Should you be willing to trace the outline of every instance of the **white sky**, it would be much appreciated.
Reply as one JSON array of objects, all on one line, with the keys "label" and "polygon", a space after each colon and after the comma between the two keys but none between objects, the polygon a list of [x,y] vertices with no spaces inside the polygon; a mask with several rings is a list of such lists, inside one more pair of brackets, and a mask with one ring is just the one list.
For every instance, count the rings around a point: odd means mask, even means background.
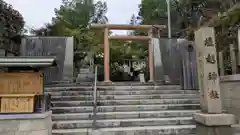
[{"label": "white sky", "polygon": [[[59,8],[61,4],[61,0],[5,0],[6,2],[10,4],[23,15],[26,22],[26,23],[29,27],[38,28],[44,25],[44,23],[50,22],[52,17],[54,16],[54,8]],[[133,13],[137,14],[138,10],[138,4],[140,4],[141,0],[104,0],[107,2],[108,6],[108,11],[107,15],[109,20],[109,23],[116,24],[124,24],[129,23],[131,17]],[[117,31],[115,33],[119,34],[123,34],[126,32],[122,31]]]}]

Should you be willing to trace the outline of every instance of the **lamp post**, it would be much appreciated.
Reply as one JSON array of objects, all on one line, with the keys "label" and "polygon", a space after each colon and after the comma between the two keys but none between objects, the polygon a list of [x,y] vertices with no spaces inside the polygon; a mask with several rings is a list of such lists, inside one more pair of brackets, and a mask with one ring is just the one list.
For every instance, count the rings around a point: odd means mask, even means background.
[{"label": "lamp post", "polygon": [[168,38],[171,39],[172,38],[171,33],[171,10],[170,12],[171,5],[170,0],[166,0],[167,5],[167,9],[168,21]]},{"label": "lamp post", "polygon": [[[172,36],[171,31],[171,15],[170,11],[171,5],[170,0],[166,0],[167,5],[167,9],[168,23],[168,39],[169,37],[168,42],[168,47],[169,49],[170,50],[170,49],[172,45],[170,44],[172,44],[171,40]],[[171,79],[170,79],[169,75],[165,74],[164,77],[165,84],[166,83],[171,83]],[[173,63],[173,67],[175,67],[174,61]],[[170,52],[169,56],[170,54],[171,56],[171,51],[168,52]]]}]

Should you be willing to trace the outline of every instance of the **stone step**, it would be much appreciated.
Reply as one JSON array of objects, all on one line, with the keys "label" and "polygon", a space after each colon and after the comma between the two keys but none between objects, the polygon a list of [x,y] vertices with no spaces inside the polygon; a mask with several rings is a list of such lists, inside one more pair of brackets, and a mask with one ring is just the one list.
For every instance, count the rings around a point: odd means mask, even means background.
[{"label": "stone step", "polygon": [[52,114],[52,119],[53,121],[58,120],[89,120],[93,118],[93,112],[89,112],[91,113],[67,113],[63,114],[65,113],[57,114]]},{"label": "stone step", "polygon": [[[157,118],[161,118],[178,117],[192,117],[194,113],[198,112],[200,110],[172,110],[170,111],[146,111],[128,112],[103,112],[97,113],[97,119],[123,119],[146,118],[153,118],[153,117]],[[53,114],[52,117],[53,120],[89,120],[93,118],[93,113],[69,113],[67,114]]]},{"label": "stone step", "polygon": [[86,113],[93,112],[93,108],[94,110],[93,106],[82,106],[78,107],[53,107],[51,108],[53,113],[56,114],[57,114],[64,113],[62,114],[69,113]]},{"label": "stone step", "polygon": [[77,96],[51,96],[51,101],[84,101],[93,100],[93,96],[91,95],[79,95]]},{"label": "stone step", "polygon": [[91,86],[82,86],[74,87],[70,85],[72,84],[68,84],[71,86],[59,86],[45,87],[44,90],[46,92],[55,92],[70,91],[93,91],[93,87]]},{"label": "stone step", "polygon": [[52,124],[52,129],[70,129],[85,128],[91,128],[93,124],[93,120],[69,120],[71,121],[67,120],[65,121],[53,121]]},{"label": "stone step", "polygon": [[[152,94],[199,94],[199,91],[195,90],[130,90],[132,91],[122,90],[117,91],[115,90],[98,90],[97,93],[99,95],[142,95],[147,94],[145,95]],[[67,90],[65,91],[51,91],[53,92],[48,91],[49,94],[50,92],[52,96],[65,96],[82,95],[93,95],[93,90],[83,90],[81,91]]]},{"label": "stone step", "polygon": [[186,125],[195,124],[195,122],[192,117],[179,117],[181,118],[176,117],[174,118],[153,118],[135,119],[116,119],[98,120],[96,121],[96,125],[98,128],[115,127],[121,127],[138,126],[155,126],[172,125]]},{"label": "stone step", "polygon": [[[173,125],[188,125],[195,124],[195,122],[192,117],[175,117],[173,118],[153,118],[135,119],[114,119],[100,120],[96,120],[96,125],[98,128],[115,127],[120,127],[139,126],[154,126]],[[67,121],[54,121],[53,124],[53,129],[68,129],[85,128],[92,127],[93,121],[94,120],[69,120]]]},{"label": "stone step", "polygon": [[[169,110],[196,110],[200,109],[200,105],[198,104],[163,104],[159,105],[121,105],[115,106],[117,105],[111,106],[97,106],[97,111],[100,112],[118,112],[135,111],[152,111]],[[83,106],[79,107],[53,107],[51,108],[53,112],[53,113],[57,114],[62,113],[80,113],[93,112],[93,106]]]},{"label": "stone step", "polygon": [[97,118],[100,119],[125,119],[130,118],[128,119],[139,118],[161,118],[178,117],[192,117],[194,113],[195,113],[199,110],[172,110],[170,111],[150,111],[128,112],[107,112],[97,113]]},{"label": "stone step", "polygon": [[93,135],[92,132],[93,130],[90,128],[84,128],[80,129],[53,129],[52,131],[52,135]]},{"label": "stone step", "polygon": [[[145,85],[141,86],[139,85],[133,86],[129,85],[123,86],[101,86],[97,85],[97,90],[124,90],[128,91],[135,90],[181,90],[181,87],[177,85],[168,85],[156,86],[148,85],[150,86]],[[76,85],[68,84],[70,85],[65,84],[61,85],[62,84],[50,86],[45,88],[45,91],[65,91],[65,90],[69,91],[73,90],[75,91],[88,90],[92,90],[94,85],[95,84],[91,82],[92,83],[88,83],[90,84],[85,86],[83,85]]]},{"label": "stone step", "polygon": [[174,126],[170,125],[172,126],[154,126],[136,127],[129,127],[111,128],[102,128],[94,130],[88,128],[82,129],[72,129],[54,130],[52,132],[53,134],[51,135],[191,135],[189,134],[194,135],[196,131],[196,126],[194,125],[180,125]]},{"label": "stone step", "polygon": [[115,106],[117,105],[107,106],[97,106],[97,112],[118,112],[135,111],[152,111],[169,110],[193,110],[200,109],[200,104],[163,104],[157,105],[158,104],[154,105],[121,105]]},{"label": "stone step", "polygon": [[93,100],[88,100],[84,101],[52,101],[51,103],[53,107],[65,107],[69,106],[73,107],[78,106],[93,106]]},{"label": "stone step", "polygon": [[[199,104],[200,102],[200,100],[196,98],[197,99],[145,99],[127,100],[98,100],[98,105],[133,105],[150,104]],[[70,107],[77,106],[89,106],[93,105],[93,100],[91,101],[52,101],[53,108],[54,107],[63,107],[72,106]]]},{"label": "stone step", "polygon": [[97,86],[97,90],[155,90],[153,89],[160,90],[180,90],[181,88],[180,86],[176,85],[162,85],[158,86],[148,85],[150,86],[146,85],[126,85],[124,86]]},{"label": "stone step", "polygon": [[[98,94],[97,98],[103,100],[112,100],[116,99],[117,100],[124,99],[122,100],[131,99],[186,99],[186,98],[190,99],[194,99],[199,98],[199,94],[160,94],[152,94],[150,95],[101,95],[99,96]],[[91,95],[80,95],[76,96],[52,96],[52,101],[68,101],[85,100],[93,100],[93,96]]]},{"label": "stone step", "polygon": [[91,71],[90,68],[80,68],[79,71],[81,73],[87,73]]}]

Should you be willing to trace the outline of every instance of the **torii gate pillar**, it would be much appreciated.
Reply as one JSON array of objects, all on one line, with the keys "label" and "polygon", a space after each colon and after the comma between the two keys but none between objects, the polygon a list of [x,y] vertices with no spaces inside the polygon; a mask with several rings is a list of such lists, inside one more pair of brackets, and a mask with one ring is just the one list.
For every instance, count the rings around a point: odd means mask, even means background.
[{"label": "torii gate pillar", "polygon": [[[100,29],[104,28],[104,82],[111,82],[110,79],[110,61],[109,56],[110,58],[109,51],[110,53],[109,43],[109,39],[122,40],[148,40],[148,49],[149,55],[148,53],[149,70],[150,78],[149,82],[153,82],[154,81],[153,68],[153,57],[152,38],[153,35],[152,32],[153,27],[155,28],[162,29],[166,27],[162,25],[154,25],[156,26],[150,25],[128,25],[110,24],[96,24],[91,26],[93,28],[100,28]],[[110,29],[119,30],[136,30],[143,29],[148,30],[148,36],[109,36],[109,30],[112,30]]]},{"label": "torii gate pillar", "polygon": [[106,28],[104,30],[104,82],[111,82],[110,79],[110,72],[109,63],[110,65],[109,59],[109,55],[110,57],[109,52],[109,43],[108,36],[109,30],[110,29]]},{"label": "torii gate pillar", "polygon": [[152,39],[149,39],[148,44],[148,56],[149,70],[149,75],[150,79],[149,82],[153,82],[154,81],[153,68],[153,53],[152,38],[153,35],[152,34],[152,29],[149,29],[148,34],[148,36]]}]

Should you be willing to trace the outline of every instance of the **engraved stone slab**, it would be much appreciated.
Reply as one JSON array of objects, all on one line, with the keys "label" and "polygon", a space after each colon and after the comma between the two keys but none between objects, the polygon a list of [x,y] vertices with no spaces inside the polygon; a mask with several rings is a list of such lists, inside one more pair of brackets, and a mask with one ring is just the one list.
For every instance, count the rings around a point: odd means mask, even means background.
[{"label": "engraved stone slab", "polygon": [[222,111],[222,107],[220,91],[218,68],[216,57],[215,34],[214,28],[210,27],[203,27],[201,28],[195,32],[195,40],[197,55],[198,76],[199,87],[200,91],[200,100],[201,108],[202,112],[207,113],[211,113],[215,114],[223,112]]}]

